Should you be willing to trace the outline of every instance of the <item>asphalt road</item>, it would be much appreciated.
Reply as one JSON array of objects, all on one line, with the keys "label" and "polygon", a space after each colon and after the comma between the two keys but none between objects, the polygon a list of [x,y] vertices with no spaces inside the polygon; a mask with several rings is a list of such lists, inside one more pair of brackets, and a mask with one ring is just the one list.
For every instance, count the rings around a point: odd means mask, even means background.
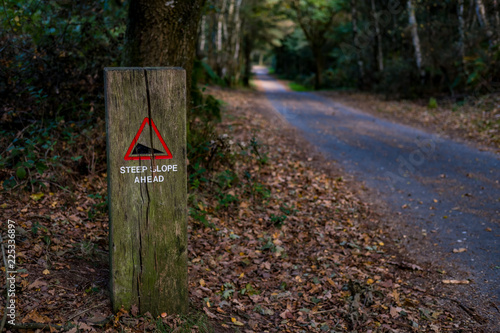
[{"label": "asphalt road", "polygon": [[[313,93],[287,91],[283,85],[268,75],[266,69],[258,67],[255,71],[257,83],[266,95],[273,107],[291,124],[302,131],[305,137],[329,158],[336,161],[358,181],[362,181],[368,187],[376,190],[380,199],[386,202],[395,213],[399,212],[411,222],[418,225],[431,241],[438,244],[441,252],[451,254],[440,260],[451,260],[456,262],[472,281],[472,285],[483,295],[500,300],[500,159],[498,155],[407,126],[387,121],[348,107]],[[453,253],[453,249],[466,248],[465,252]]]}]

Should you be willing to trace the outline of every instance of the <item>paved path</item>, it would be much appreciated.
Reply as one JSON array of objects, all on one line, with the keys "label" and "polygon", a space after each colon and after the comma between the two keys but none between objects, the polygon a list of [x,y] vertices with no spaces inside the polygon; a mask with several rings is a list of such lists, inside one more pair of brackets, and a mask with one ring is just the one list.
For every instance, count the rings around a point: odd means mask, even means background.
[{"label": "paved path", "polygon": [[264,90],[273,107],[286,118],[289,123],[301,130],[306,138],[330,158],[339,162],[344,170],[380,193],[380,197],[395,211],[399,211],[413,223],[417,223],[426,232],[433,242],[438,243],[444,253],[452,253],[452,249],[467,248],[466,252],[451,254],[448,258],[457,262],[470,276],[481,293],[500,300],[500,161],[499,156],[410,127],[390,122],[348,107],[313,93],[287,91],[283,85],[268,75],[263,67],[255,70],[258,87]]}]

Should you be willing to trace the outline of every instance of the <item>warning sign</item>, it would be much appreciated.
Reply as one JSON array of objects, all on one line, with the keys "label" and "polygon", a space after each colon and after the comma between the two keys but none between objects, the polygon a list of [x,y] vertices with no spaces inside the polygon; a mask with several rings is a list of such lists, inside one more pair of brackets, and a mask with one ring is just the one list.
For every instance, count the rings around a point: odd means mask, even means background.
[{"label": "warning sign", "polygon": [[140,160],[163,159],[172,159],[173,157],[169,149],[165,143],[162,137],[153,121],[146,117],[142,123],[138,131],[128,149],[123,160]]}]

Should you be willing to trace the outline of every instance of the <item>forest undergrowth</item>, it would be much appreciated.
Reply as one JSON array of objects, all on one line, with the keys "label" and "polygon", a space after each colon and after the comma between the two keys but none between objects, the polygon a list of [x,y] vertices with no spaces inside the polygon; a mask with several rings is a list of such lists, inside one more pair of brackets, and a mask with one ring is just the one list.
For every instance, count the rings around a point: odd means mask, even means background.
[{"label": "forest undergrowth", "polygon": [[[485,327],[487,320],[473,312],[468,313],[457,305],[459,301],[439,297],[442,281],[450,278],[400,255],[391,230],[384,228],[379,216],[353,193],[340,174],[322,171],[317,165],[325,162],[287,129],[285,124],[266,115],[269,106],[261,94],[250,91],[210,89],[211,94],[223,101],[222,122],[215,125],[213,137],[190,159],[189,190],[189,286],[191,314],[183,318],[165,313],[158,318],[139,314],[136,307],[112,315],[109,292],[107,188],[105,168],[74,178],[65,186],[58,184],[32,192],[28,182],[0,194],[2,221],[16,221],[18,270],[16,281],[18,326],[7,329],[42,328],[86,331],[231,332],[338,332],[347,331],[380,332],[451,332]],[[105,137],[101,127],[88,134],[102,146]],[[0,303],[5,303],[5,278],[2,273]],[[73,149],[88,147],[82,135],[82,141],[73,144]],[[205,104],[218,103],[216,99],[205,97]],[[194,116],[192,126],[201,121]]]}]

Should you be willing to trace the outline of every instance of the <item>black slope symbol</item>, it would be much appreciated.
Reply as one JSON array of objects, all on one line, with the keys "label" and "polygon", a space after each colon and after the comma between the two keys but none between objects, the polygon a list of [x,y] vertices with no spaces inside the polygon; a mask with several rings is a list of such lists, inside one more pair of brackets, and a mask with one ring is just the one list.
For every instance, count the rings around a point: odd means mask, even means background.
[{"label": "black slope symbol", "polygon": [[159,154],[165,154],[165,152],[152,148],[146,146],[139,143],[134,147],[134,149],[131,155],[140,155]]}]

